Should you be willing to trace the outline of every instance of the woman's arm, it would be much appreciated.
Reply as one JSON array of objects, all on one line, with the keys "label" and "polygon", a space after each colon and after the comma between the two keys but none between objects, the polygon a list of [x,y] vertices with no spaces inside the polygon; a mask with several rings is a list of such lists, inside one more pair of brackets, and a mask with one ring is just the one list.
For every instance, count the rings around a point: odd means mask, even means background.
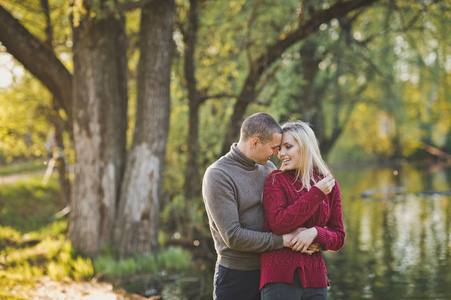
[{"label": "woman's arm", "polygon": [[331,215],[325,227],[314,226],[316,227],[318,233],[316,237],[312,243],[317,243],[321,245],[322,250],[338,251],[344,246],[345,234],[343,223],[343,218],[341,201],[341,197],[339,187],[337,182],[333,191],[331,194],[332,204],[332,210]]},{"label": "woman's arm", "polygon": [[313,215],[319,204],[326,199],[327,195],[316,186],[314,186],[306,193],[295,200],[293,204],[289,205],[288,203],[289,191],[286,191],[286,186],[278,173],[268,175],[263,194],[263,205],[266,219],[267,219],[271,229],[275,233],[279,235],[291,232],[300,226]]}]

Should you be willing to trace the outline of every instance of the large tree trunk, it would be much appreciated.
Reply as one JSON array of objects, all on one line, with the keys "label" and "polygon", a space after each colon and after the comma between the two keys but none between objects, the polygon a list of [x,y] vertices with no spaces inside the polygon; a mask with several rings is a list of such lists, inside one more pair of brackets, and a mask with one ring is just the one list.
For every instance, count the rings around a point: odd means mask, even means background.
[{"label": "large tree trunk", "polygon": [[335,18],[345,15],[351,11],[369,5],[378,0],[354,0],[350,1],[339,1],[334,5],[327,9],[312,12],[309,20],[303,24],[300,24],[299,28],[285,35],[264,50],[262,55],[250,63],[250,70],[235,104],[234,111],[229,122],[222,148],[222,153],[224,154],[229,151],[230,145],[237,139],[239,131],[244,115],[249,104],[255,101],[256,97],[256,87],[261,77],[264,73],[274,62],[280,58],[284,51],[298,42],[304,39],[316,31],[322,23],[326,23]]},{"label": "large tree trunk", "polygon": [[96,255],[104,244],[111,242],[115,218],[117,201],[125,164],[126,150],[127,106],[127,91],[126,40],[124,20],[120,18],[111,17],[99,20],[86,18],[82,20],[79,26],[73,29],[74,79],[74,139],[76,160],[75,169],[75,178],[71,208],[70,237],[74,247],[79,250],[90,255]]},{"label": "large tree trunk", "polygon": [[138,69],[138,89],[137,110],[135,130],[132,145],[128,157],[126,170],[122,187],[116,226],[114,234],[114,243],[123,255],[130,255],[137,251],[147,253],[158,250],[159,198],[169,124],[170,94],[170,73],[173,44],[172,37],[172,30],[174,6],[173,0],[167,1],[152,1],[142,9],[140,36],[140,59]]}]

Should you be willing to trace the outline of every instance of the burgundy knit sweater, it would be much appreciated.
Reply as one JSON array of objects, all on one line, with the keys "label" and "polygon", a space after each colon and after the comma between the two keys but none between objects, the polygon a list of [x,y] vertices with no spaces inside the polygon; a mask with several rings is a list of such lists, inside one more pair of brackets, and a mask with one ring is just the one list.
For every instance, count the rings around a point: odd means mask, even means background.
[{"label": "burgundy knit sweater", "polygon": [[[275,170],[267,178],[263,194],[263,203],[265,215],[264,231],[281,235],[291,232],[300,227],[310,228],[314,226],[319,232],[313,243],[319,243],[322,250],[337,251],[344,246],[345,232],[343,226],[341,202],[339,187],[337,181],[331,193],[326,195],[314,185],[309,191],[305,189],[300,190],[302,185],[300,181],[295,180],[295,170],[285,171]],[[260,290],[268,283],[293,283],[293,277],[296,270],[304,288],[321,288],[329,286],[324,262],[321,251],[310,255],[293,251],[289,248],[282,249],[261,253],[261,273]]]}]

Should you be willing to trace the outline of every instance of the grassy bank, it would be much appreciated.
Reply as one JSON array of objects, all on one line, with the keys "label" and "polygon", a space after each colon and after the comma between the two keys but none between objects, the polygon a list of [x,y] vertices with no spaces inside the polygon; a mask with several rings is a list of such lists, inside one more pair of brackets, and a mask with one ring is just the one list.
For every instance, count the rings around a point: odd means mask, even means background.
[{"label": "grassy bank", "polygon": [[86,280],[92,277],[94,273],[91,260],[77,255],[66,238],[67,223],[64,219],[53,221],[52,216],[65,206],[60,200],[59,189],[56,180],[51,180],[46,186],[41,183],[42,178],[38,175],[32,175],[27,180],[23,180],[13,183],[0,185],[0,292],[0,299],[27,299],[30,290],[39,278],[47,276],[56,281],[77,281]]},{"label": "grassy bank", "polygon": [[166,299],[183,299],[182,294],[191,293],[185,289],[197,282],[198,278],[190,278],[189,270],[193,268],[190,254],[180,248],[171,247],[162,249],[158,255],[146,255],[137,254],[131,258],[121,259],[110,249],[105,249],[102,254],[94,260],[82,256],[73,249],[70,242],[66,237],[67,229],[67,219],[54,220],[53,215],[65,206],[60,199],[57,180],[53,178],[46,186],[41,183],[42,178],[38,175],[33,175],[26,179],[13,183],[0,185],[0,299],[29,299],[35,285],[44,277],[55,281],[67,283],[94,280],[112,282],[115,287],[127,290],[132,293],[138,293],[147,297],[161,295]]},{"label": "grassy bank", "polygon": [[35,160],[37,161],[32,161],[24,163],[16,163],[8,165],[0,165],[0,176],[4,176],[8,175],[26,173],[42,170],[45,170],[46,166],[42,160]]}]

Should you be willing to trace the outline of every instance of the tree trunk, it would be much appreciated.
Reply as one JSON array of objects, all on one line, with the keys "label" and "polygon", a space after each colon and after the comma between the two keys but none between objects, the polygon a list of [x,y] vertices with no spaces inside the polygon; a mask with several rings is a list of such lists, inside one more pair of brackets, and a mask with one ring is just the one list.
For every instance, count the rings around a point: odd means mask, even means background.
[{"label": "tree trunk", "polygon": [[116,248],[124,255],[130,255],[137,251],[147,253],[158,250],[159,202],[160,188],[162,181],[166,144],[169,126],[170,92],[170,73],[173,44],[172,33],[174,2],[170,1],[152,1],[142,9],[140,36],[140,59],[138,69],[138,90],[136,124],[132,145],[127,160],[127,165],[122,188],[114,235],[114,241]]},{"label": "tree trunk", "polygon": [[322,60],[316,54],[318,46],[314,40],[310,39],[305,41],[300,50],[300,54],[301,60],[299,74],[301,75],[305,82],[301,87],[298,97],[298,111],[301,115],[303,120],[313,125],[317,119],[316,116],[319,115],[319,104],[318,97],[316,97],[314,82],[318,71],[319,70],[318,65]]},{"label": "tree trunk", "polygon": [[[62,197],[64,198],[64,202],[66,206],[70,205],[71,189],[71,184],[66,169],[64,140],[63,139],[64,127],[64,122],[59,113],[61,100],[56,99],[54,95],[52,98],[52,110],[50,121],[54,126],[55,142],[58,150],[57,163],[58,176]],[[45,26],[46,39],[44,45],[54,53],[53,40],[53,27],[51,17],[49,2],[48,0],[41,0],[40,4],[46,20],[46,28]]]},{"label": "tree trunk", "polygon": [[56,165],[58,172],[58,178],[60,184],[61,194],[64,199],[65,206],[70,206],[71,188],[71,184],[67,170],[65,152],[65,148],[63,136],[65,126],[64,125],[65,123],[59,114],[59,102],[53,96],[52,102],[53,100],[52,110],[50,114],[49,121],[53,126],[54,130],[54,135],[56,146],[56,153],[52,153],[56,156]]},{"label": "tree trunk", "polygon": [[111,17],[100,20],[86,18],[82,20],[79,26],[73,29],[74,81],[74,140],[76,160],[75,167],[75,176],[72,201],[71,205],[70,236],[73,246],[84,253],[94,256],[99,252],[104,244],[111,242],[112,232],[114,225],[117,201],[125,163],[126,151],[127,103],[127,89],[126,40],[124,19]]},{"label": "tree trunk", "polygon": [[187,159],[185,169],[184,195],[189,204],[194,199],[199,196],[200,186],[198,166],[197,158],[199,153],[199,143],[198,139],[199,131],[199,110],[201,102],[199,98],[199,93],[197,89],[197,82],[195,76],[195,68],[194,57],[197,38],[198,22],[198,5],[197,0],[191,0],[190,5],[188,26],[188,30],[184,32],[184,42],[185,46],[184,63],[184,73],[188,92],[189,112],[189,118],[187,142]]}]

